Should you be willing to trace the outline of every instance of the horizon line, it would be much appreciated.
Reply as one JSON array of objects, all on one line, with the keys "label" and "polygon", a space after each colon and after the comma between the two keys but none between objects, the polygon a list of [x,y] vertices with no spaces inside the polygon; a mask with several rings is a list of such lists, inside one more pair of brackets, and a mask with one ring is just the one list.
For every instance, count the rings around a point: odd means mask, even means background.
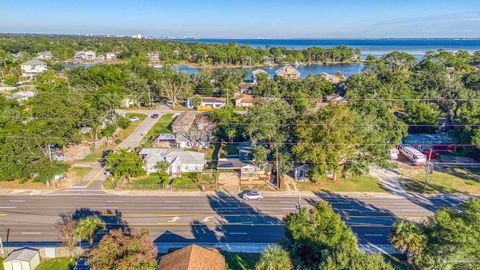
[{"label": "horizon line", "polygon": [[[246,38],[240,37],[194,37],[162,36],[154,36],[139,34],[146,39],[148,38],[152,39],[169,40],[313,40],[311,41],[318,40],[480,40],[480,37],[350,37],[346,38],[338,37],[326,37],[322,38],[312,37],[277,37],[273,38],[251,37]],[[0,35],[17,35],[19,36],[24,35],[47,36],[78,36],[101,37],[130,37],[137,34],[115,34],[71,33],[40,33],[18,32],[0,32]]]}]

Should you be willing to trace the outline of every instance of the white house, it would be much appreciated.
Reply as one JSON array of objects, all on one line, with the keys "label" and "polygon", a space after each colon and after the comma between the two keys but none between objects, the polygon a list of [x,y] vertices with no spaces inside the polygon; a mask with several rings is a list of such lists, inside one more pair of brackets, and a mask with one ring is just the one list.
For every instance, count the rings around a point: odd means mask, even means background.
[{"label": "white house", "polygon": [[52,52],[48,51],[45,51],[37,53],[37,58],[40,60],[48,60],[52,59]]},{"label": "white house", "polygon": [[34,249],[27,248],[23,248],[14,251],[10,253],[4,261],[3,264],[4,269],[9,270],[34,270],[40,263],[40,258],[39,251]]},{"label": "white house", "polygon": [[290,65],[286,65],[276,71],[275,74],[276,77],[281,77],[287,80],[296,80],[301,78],[301,74],[297,69]]},{"label": "white house", "polygon": [[96,52],[91,50],[87,50],[89,51],[79,51],[75,52],[74,58],[77,60],[95,60],[96,58]]},{"label": "white house", "polygon": [[33,77],[46,71],[47,69],[47,64],[44,62],[37,60],[31,60],[21,64],[21,66],[22,76],[28,78],[33,78]]},{"label": "white house", "polygon": [[193,152],[189,151],[185,151],[182,149],[171,149],[149,148],[144,148],[139,153],[142,157],[144,161],[144,169],[149,173],[153,173],[157,172],[156,165],[162,161],[166,161],[170,164],[168,170],[168,174],[171,176],[177,176],[183,173],[192,172],[202,172],[206,164],[205,155],[204,153]]},{"label": "white house", "polygon": [[21,103],[28,100],[30,98],[35,96],[37,94],[33,91],[20,91],[13,93],[11,97],[16,100],[17,100],[17,102]]},{"label": "white house", "polygon": [[253,96],[246,94],[240,94],[235,97],[235,106],[238,107],[249,107],[253,106]]},{"label": "white house", "polygon": [[117,57],[115,53],[111,52],[107,53],[106,54],[106,60],[109,61],[116,60]]},{"label": "white house", "polygon": [[254,83],[258,82],[257,81],[257,77],[263,74],[264,75],[268,77],[269,77],[268,71],[267,73],[265,70],[261,69],[257,69],[253,71],[252,72],[251,77],[251,81]]},{"label": "white house", "polygon": [[226,106],[226,102],[227,102],[226,98],[208,97],[200,97],[201,100],[199,105],[194,105],[193,103],[193,99],[188,99],[185,105],[189,108],[195,108],[200,110],[204,110],[219,109]]}]

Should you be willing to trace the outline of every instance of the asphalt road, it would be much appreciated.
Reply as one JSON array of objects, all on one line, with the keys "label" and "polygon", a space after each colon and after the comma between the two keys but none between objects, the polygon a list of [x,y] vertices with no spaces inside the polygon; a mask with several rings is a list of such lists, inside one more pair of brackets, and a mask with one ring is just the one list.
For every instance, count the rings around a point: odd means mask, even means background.
[{"label": "asphalt road", "polygon": [[[26,242],[55,242],[57,238],[54,224],[60,214],[70,211],[76,211],[77,216],[99,213],[109,228],[117,228],[125,223],[134,228],[147,228],[156,243],[273,243],[283,238],[282,218],[287,214],[296,210],[297,196],[267,194],[264,200],[245,202],[237,197],[224,194],[198,195],[185,194],[153,196],[121,196],[100,194],[82,195],[0,195],[0,235],[5,243]],[[301,198],[301,205],[309,207],[320,199],[327,200],[336,210],[357,235],[361,244],[384,246],[389,245],[388,238],[392,225],[398,217],[417,219],[425,218],[441,207],[458,205],[459,199],[447,197],[410,198],[389,196],[381,197],[362,196],[355,198],[332,194],[320,194]]]},{"label": "asphalt road", "polygon": [[[136,128],[127,138],[118,145],[117,149],[131,149],[139,146],[144,138],[153,126],[157,123],[161,116],[166,111],[162,110],[130,110],[129,112],[134,112],[141,113],[147,115],[147,116]],[[160,116],[157,118],[150,118],[153,114],[157,114]]]}]

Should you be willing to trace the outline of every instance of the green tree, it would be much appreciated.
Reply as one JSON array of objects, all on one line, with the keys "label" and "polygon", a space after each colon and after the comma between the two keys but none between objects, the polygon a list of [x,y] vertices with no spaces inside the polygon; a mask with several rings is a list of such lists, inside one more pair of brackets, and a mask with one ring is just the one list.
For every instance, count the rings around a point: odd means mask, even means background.
[{"label": "green tree", "polygon": [[335,181],[337,172],[341,169],[347,169],[346,165],[354,160],[359,152],[358,146],[361,142],[361,137],[357,130],[356,126],[358,115],[351,111],[346,106],[328,106],[315,114],[298,121],[296,132],[298,139],[298,144],[293,147],[294,152],[302,162],[312,163],[311,167],[310,174],[314,180],[322,179],[328,171],[333,173]]},{"label": "green tree", "polygon": [[477,269],[480,262],[480,232],[478,229],[480,222],[480,200],[476,199],[472,199],[460,205],[458,209],[448,208],[442,209],[425,222],[417,225],[406,223],[397,224],[394,229],[392,237],[393,244],[410,256],[412,265],[419,269]]},{"label": "green tree", "polygon": [[165,67],[160,70],[158,78],[156,82],[158,86],[159,92],[162,95],[168,98],[171,101],[173,109],[176,106],[178,98],[188,98],[191,94],[191,83],[190,79],[188,75],[184,73],[175,71],[170,67]]},{"label": "green tree", "polygon": [[116,153],[112,153],[107,156],[106,160],[107,164],[115,177],[126,177],[129,182],[135,177],[137,177],[145,175],[145,171],[143,167],[143,162],[141,157],[137,154],[133,152],[129,152],[128,150],[124,149],[119,149]]},{"label": "green tree", "polygon": [[114,230],[103,237],[98,245],[89,251],[87,262],[92,269],[113,270],[128,270],[132,269],[145,270],[155,269],[157,262],[157,251],[152,240],[148,238],[148,234],[147,230],[139,232],[135,231],[129,232],[125,232],[121,230]]},{"label": "green tree", "polygon": [[165,183],[169,181],[168,172],[168,168],[170,167],[170,163],[167,161],[161,161],[156,164],[155,169],[157,170],[159,177],[161,183]]},{"label": "green tree", "polygon": [[392,243],[393,247],[399,250],[403,253],[407,255],[407,260],[410,265],[416,257],[417,258],[422,254],[425,247],[426,241],[426,237],[422,233],[421,229],[419,225],[410,221],[403,220],[396,222],[392,230],[390,241]]},{"label": "green tree", "polygon": [[321,265],[328,257],[340,250],[348,250],[353,255],[358,253],[357,241],[351,229],[342,221],[340,216],[336,214],[327,202],[321,201],[309,210],[303,208],[297,213],[289,214],[285,219],[285,230],[286,244],[292,255],[293,262],[303,269],[311,269]]},{"label": "green tree", "polygon": [[99,218],[94,216],[90,216],[82,219],[77,222],[75,230],[77,239],[80,241],[86,241],[91,245],[92,245],[96,235],[100,231],[105,229],[105,225],[103,221]]},{"label": "green tree", "polygon": [[272,245],[262,252],[259,262],[257,262],[256,267],[257,270],[289,270],[293,268],[289,253],[282,247],[278,245]]}]

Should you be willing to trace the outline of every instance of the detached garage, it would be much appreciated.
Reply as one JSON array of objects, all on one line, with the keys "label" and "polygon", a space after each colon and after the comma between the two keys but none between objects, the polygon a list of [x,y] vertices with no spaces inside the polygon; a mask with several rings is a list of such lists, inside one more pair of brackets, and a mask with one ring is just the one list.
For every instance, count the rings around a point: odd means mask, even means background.
[{"label": "detached garage", "polygon": [[38,250],[34,249],[25,248],[17,250],[10,253],[4,261],[4,270],[33,270],[39,265],[40,261],[40,256]]}]

